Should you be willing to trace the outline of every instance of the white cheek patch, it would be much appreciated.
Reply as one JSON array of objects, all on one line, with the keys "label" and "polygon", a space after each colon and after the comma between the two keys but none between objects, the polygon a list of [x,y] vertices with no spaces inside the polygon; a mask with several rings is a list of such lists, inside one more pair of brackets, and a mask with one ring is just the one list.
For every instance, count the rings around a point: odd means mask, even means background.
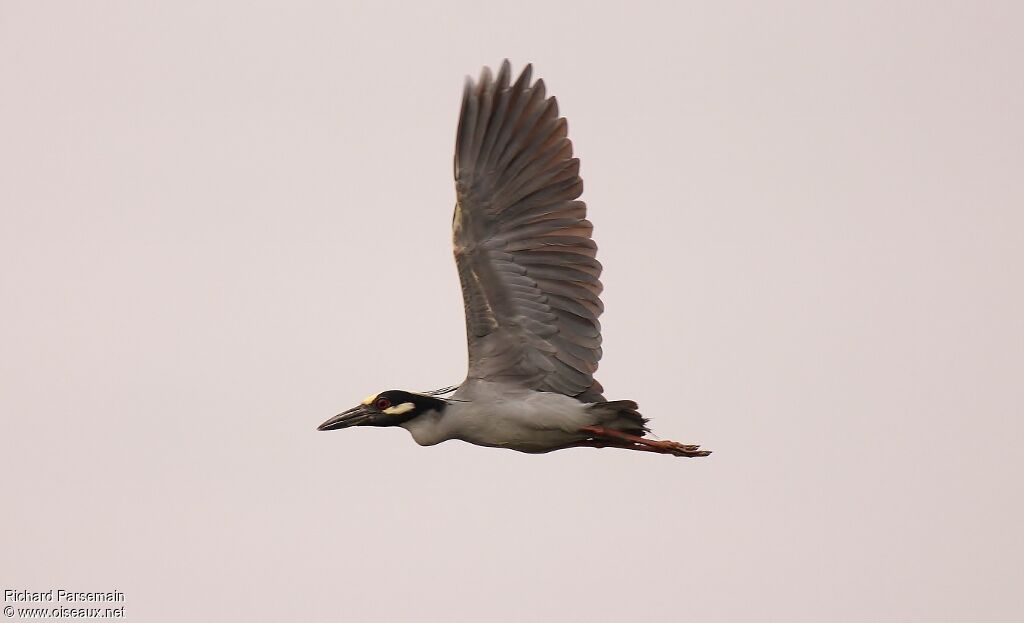
[{"label": "white cheek patch", "polygon": [[406,402],[386,409],[382,412],[389,415],[398,415],[406,413],[411,411],[416,408],[414,403]]}]

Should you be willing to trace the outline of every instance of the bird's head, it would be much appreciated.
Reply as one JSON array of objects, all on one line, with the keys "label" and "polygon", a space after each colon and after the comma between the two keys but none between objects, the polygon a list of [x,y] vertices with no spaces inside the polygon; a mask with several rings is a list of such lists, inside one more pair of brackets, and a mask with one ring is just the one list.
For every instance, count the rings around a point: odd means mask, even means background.
[{"label": "bird's head", "polygon": [[441,411],[448,405],[447,401],[433,396],[399,390],[389,390],[376,394],[370,395],[358,405],[326,420],[317,429],[321,431],[333,430],[357,426],[397,426],[429,411]]}]

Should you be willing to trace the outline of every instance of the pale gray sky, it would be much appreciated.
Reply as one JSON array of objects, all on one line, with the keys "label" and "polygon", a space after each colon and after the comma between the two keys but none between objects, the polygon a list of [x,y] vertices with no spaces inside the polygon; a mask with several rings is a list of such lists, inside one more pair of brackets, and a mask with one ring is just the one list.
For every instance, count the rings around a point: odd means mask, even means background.
[{"label": "pale gray sky", "polygon": [[[15,2],[0,2],[0,404],[3,425],[0,589],[122,590],[127,620],[570,621],[1019,621],[1024,618],[1022,406],[1024,399],[1024,65],[1018,3],[643,3],[516,3]],[[450,251],[452,149],[463,77],[508,56],[516,71],[531,60],[568,117],[605,272],[605,357],[598,375],[610,399],[636,399],[662,436],[715,449],[704,461],[586,448],[534,456],[453,443],[420,449],[402,429],[314,432],[322,420],[382,388],[426,389],[459,382],[466,371],[462,304]]]}]

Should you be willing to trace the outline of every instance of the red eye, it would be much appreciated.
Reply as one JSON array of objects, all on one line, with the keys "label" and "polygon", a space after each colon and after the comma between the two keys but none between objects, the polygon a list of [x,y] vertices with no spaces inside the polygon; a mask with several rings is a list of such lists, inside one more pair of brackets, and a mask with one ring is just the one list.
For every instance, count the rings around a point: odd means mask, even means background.
[{"label": "red eye", "polygon": [[385,410],[391,406],[391,402],[388,398],[380,397],[375,401],[374,405],[377,410],[381,411]]}]

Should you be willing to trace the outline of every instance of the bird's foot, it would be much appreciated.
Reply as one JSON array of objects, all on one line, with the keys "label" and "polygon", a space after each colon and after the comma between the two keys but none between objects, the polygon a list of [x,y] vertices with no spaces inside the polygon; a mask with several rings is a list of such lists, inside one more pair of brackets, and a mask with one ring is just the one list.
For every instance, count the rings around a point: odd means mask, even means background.
[{"label": "bird's foot", "polygon": [[711,451],[707,450],[700,450],[700,445],[683,444],[678,442],[667,440],[657,441],[651,442],[663,448],[666,452],[675,456],[690,457],[702,457],[711,455]]}]

